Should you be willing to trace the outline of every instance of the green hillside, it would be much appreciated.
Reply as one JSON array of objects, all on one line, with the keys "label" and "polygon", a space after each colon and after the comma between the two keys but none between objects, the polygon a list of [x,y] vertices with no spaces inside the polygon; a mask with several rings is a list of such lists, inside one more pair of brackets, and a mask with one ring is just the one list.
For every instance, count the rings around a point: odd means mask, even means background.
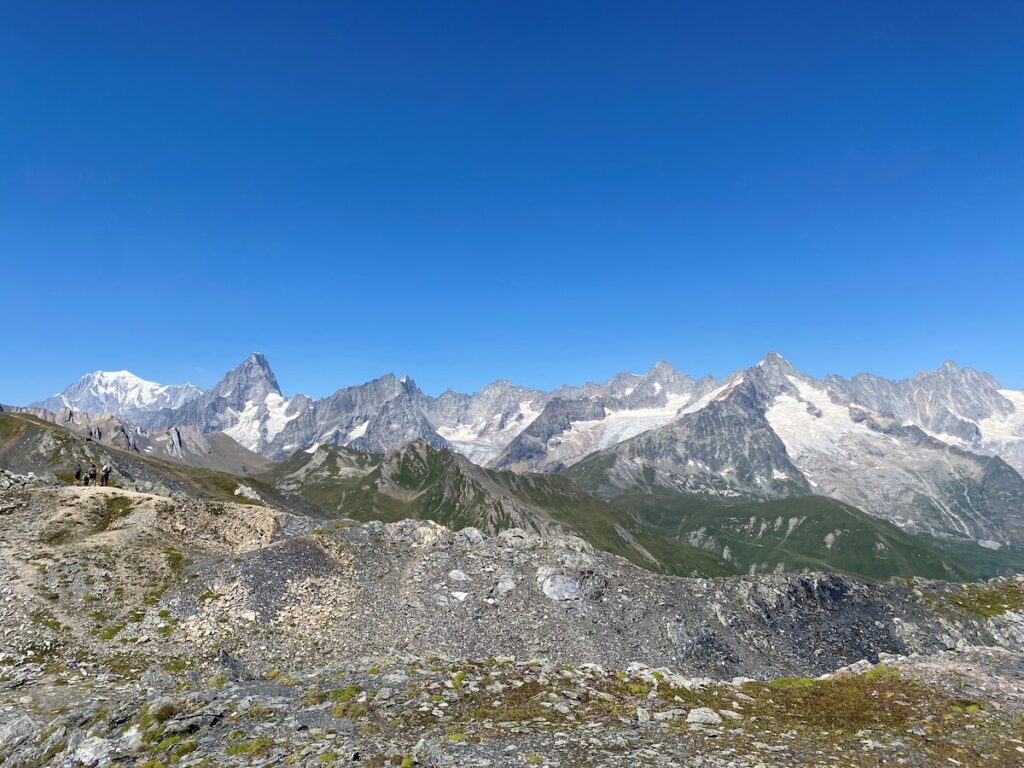
[{"label": "green hillside", "polygon": [[612,504],[660,533],[709,550],[729,561],[745,572],[799,571],[804,570],[844,572],[875,580],[897,577],[919,576],[938,579],[962,580],[974,577],[973,571],[955,556],[882,520],[866,514],[851,506],[826,497],[804,496],[761,502],[749,502],[730,505],[700,497],[668,493],[656,494],[631,493],[614,499]]},{"label": "green hillside", "polygon": [[966,566],[980,579],[989,579],[999,576],[1008,576],[1024,572],[1024,548],[1002,546],[998,550],[982,546],[975,541],[923,536],[922,538],[941,550],[948,553]]}]

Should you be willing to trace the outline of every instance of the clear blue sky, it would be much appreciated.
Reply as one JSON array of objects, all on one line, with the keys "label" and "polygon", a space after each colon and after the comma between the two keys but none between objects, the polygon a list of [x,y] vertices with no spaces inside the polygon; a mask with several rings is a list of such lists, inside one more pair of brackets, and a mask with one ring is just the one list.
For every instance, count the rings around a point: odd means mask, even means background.
[{"label": "clear blue sky", "polygon": [[500,376],[544,388],[669,361],[690,373],[726,374],[775,348],[809,373],[872,371],[901,377],[949,358],[993,372],[1005,385],[1024,387],[1024,8],[1021,2],[642,3],[548,2],[250,3],[5,2],[0,18],[0,401],[22,402],[50,394],[88,370],[127,368],[150,379],[210,384],[252,350],[265,351],[285,390],[320,395],[389,371],[411,374],[425,390],[472,389]]}]

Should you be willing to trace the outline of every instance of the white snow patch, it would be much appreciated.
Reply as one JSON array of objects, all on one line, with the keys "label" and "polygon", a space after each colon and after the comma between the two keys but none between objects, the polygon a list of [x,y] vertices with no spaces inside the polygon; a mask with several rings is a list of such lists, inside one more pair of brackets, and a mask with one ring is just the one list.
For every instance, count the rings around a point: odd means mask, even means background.
[{"label": "white snow patch", "polygon": [[506,418],[503,426],[501,422],[502,413],[494,413],[490,417],[471,422],[437,426],[436,431],[450,443],[454,449],[477,464],[485,464],[496,456],[531,423],[538,417],[541,411],[530,400],[519,402],[517,411]]},{"label": "white snow patch", "polygon": [[255,450],[261,440],[270,441],[285,428],[288,423],[298,416],[298,412],[288,415],[287,410],[290,401],[276,393],[270,392],[262,403],[253,400],[247,401],[242,413],[236,413],[236,423],[223,431],[239,443],[250,450]]},{"label": "white snow patch", "polygon": [[[826,391],[791,375],[787,377],[799,392],[799,397],[787,394],[778,396],[766,413],[769,424],[785,445],[788,453],[799,466],[801,458],[809,454],[827,454],[839,458],[850,458],[842,444],[843,439],[853,433],[859,433],[867,437],[881,437],[872,433],[868,427],[853,420],[847,407],[833,402]],[[822,415],[814,415],[808,409],[809,403]]]},{"label": "white snow patch", "polygon": [[1013,404],[1015,410],[1005,415],[996,415],[982,420],[977,423],[985,441],[995,443],[1024,441],[1024,391],[1008,390],[999,390],[999,393]]},{"label": "white snow patch", "polygon": [[346,438],[346,443],[353,441],[365,435],[369,422],[369,418],[367,420],[352,428],[349,432]]}]

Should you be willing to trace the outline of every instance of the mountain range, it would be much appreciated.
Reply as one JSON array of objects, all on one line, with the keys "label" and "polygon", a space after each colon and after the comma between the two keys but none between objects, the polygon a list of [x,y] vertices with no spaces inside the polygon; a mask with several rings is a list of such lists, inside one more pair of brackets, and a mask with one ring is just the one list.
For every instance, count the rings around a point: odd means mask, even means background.
[{"label": "mountain range", "polygon": [[1024,392],[1003,388],[992,376],[951,363],[902,381],[867,374],[817,379],[802,373],[778,354],[770,353],[755,365],[720,379],[688,376],[661,362],[643,374],[621,373],[606,381],[543,391],[500,380],[470,395],[449,390],[436,397],[423,393],[411,378],[389,375],[315,399],[302,395],[284,396],[265,356],[255,352],[209,390],[147,382],[126,372],[89,374],[59,394],[32,405],[36,408],[107,412],[147,434],[223,435],[268,460],[284,460],[299,451],[312,455],[325,446],[379,454],[391,453],[415,441],[461,455],[480,468],[521,473],[563,473],[593,496],[609,500],[638,493],[667,493],[737,504],[812,495],[832,498],[911,532],[981,542],[992,549],[1024,542]]}]

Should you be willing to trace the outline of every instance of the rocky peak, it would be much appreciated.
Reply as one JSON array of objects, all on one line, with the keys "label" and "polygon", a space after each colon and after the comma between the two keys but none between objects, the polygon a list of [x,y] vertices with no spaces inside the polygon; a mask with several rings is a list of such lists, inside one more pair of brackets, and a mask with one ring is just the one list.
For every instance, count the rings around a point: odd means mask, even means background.
[{"label": "rocky peak", "polygon": [[261,353],[254,352],[235,368],[228,372],[212,391],[213,395],[233,400],[263,400],[269,393],[281,394],[277,380],[265,356]]},{"label": "rocky peak", "polygon": [[743,374],[744,381],[748,384],[763,405],[767,405],[777,396],[784,393],[794,393],[795,389],[790,377],[801,376],[799,372],[791,363],[776,352],[770,351],[758,363]]},{"label": "rocky peak", "polygon": [[778,353],[774,351],[769,351],[764,356],[756,365],[755,367],[765,371],[787,375],[792,375],[798,373],[797,369],[786,359]]}]

